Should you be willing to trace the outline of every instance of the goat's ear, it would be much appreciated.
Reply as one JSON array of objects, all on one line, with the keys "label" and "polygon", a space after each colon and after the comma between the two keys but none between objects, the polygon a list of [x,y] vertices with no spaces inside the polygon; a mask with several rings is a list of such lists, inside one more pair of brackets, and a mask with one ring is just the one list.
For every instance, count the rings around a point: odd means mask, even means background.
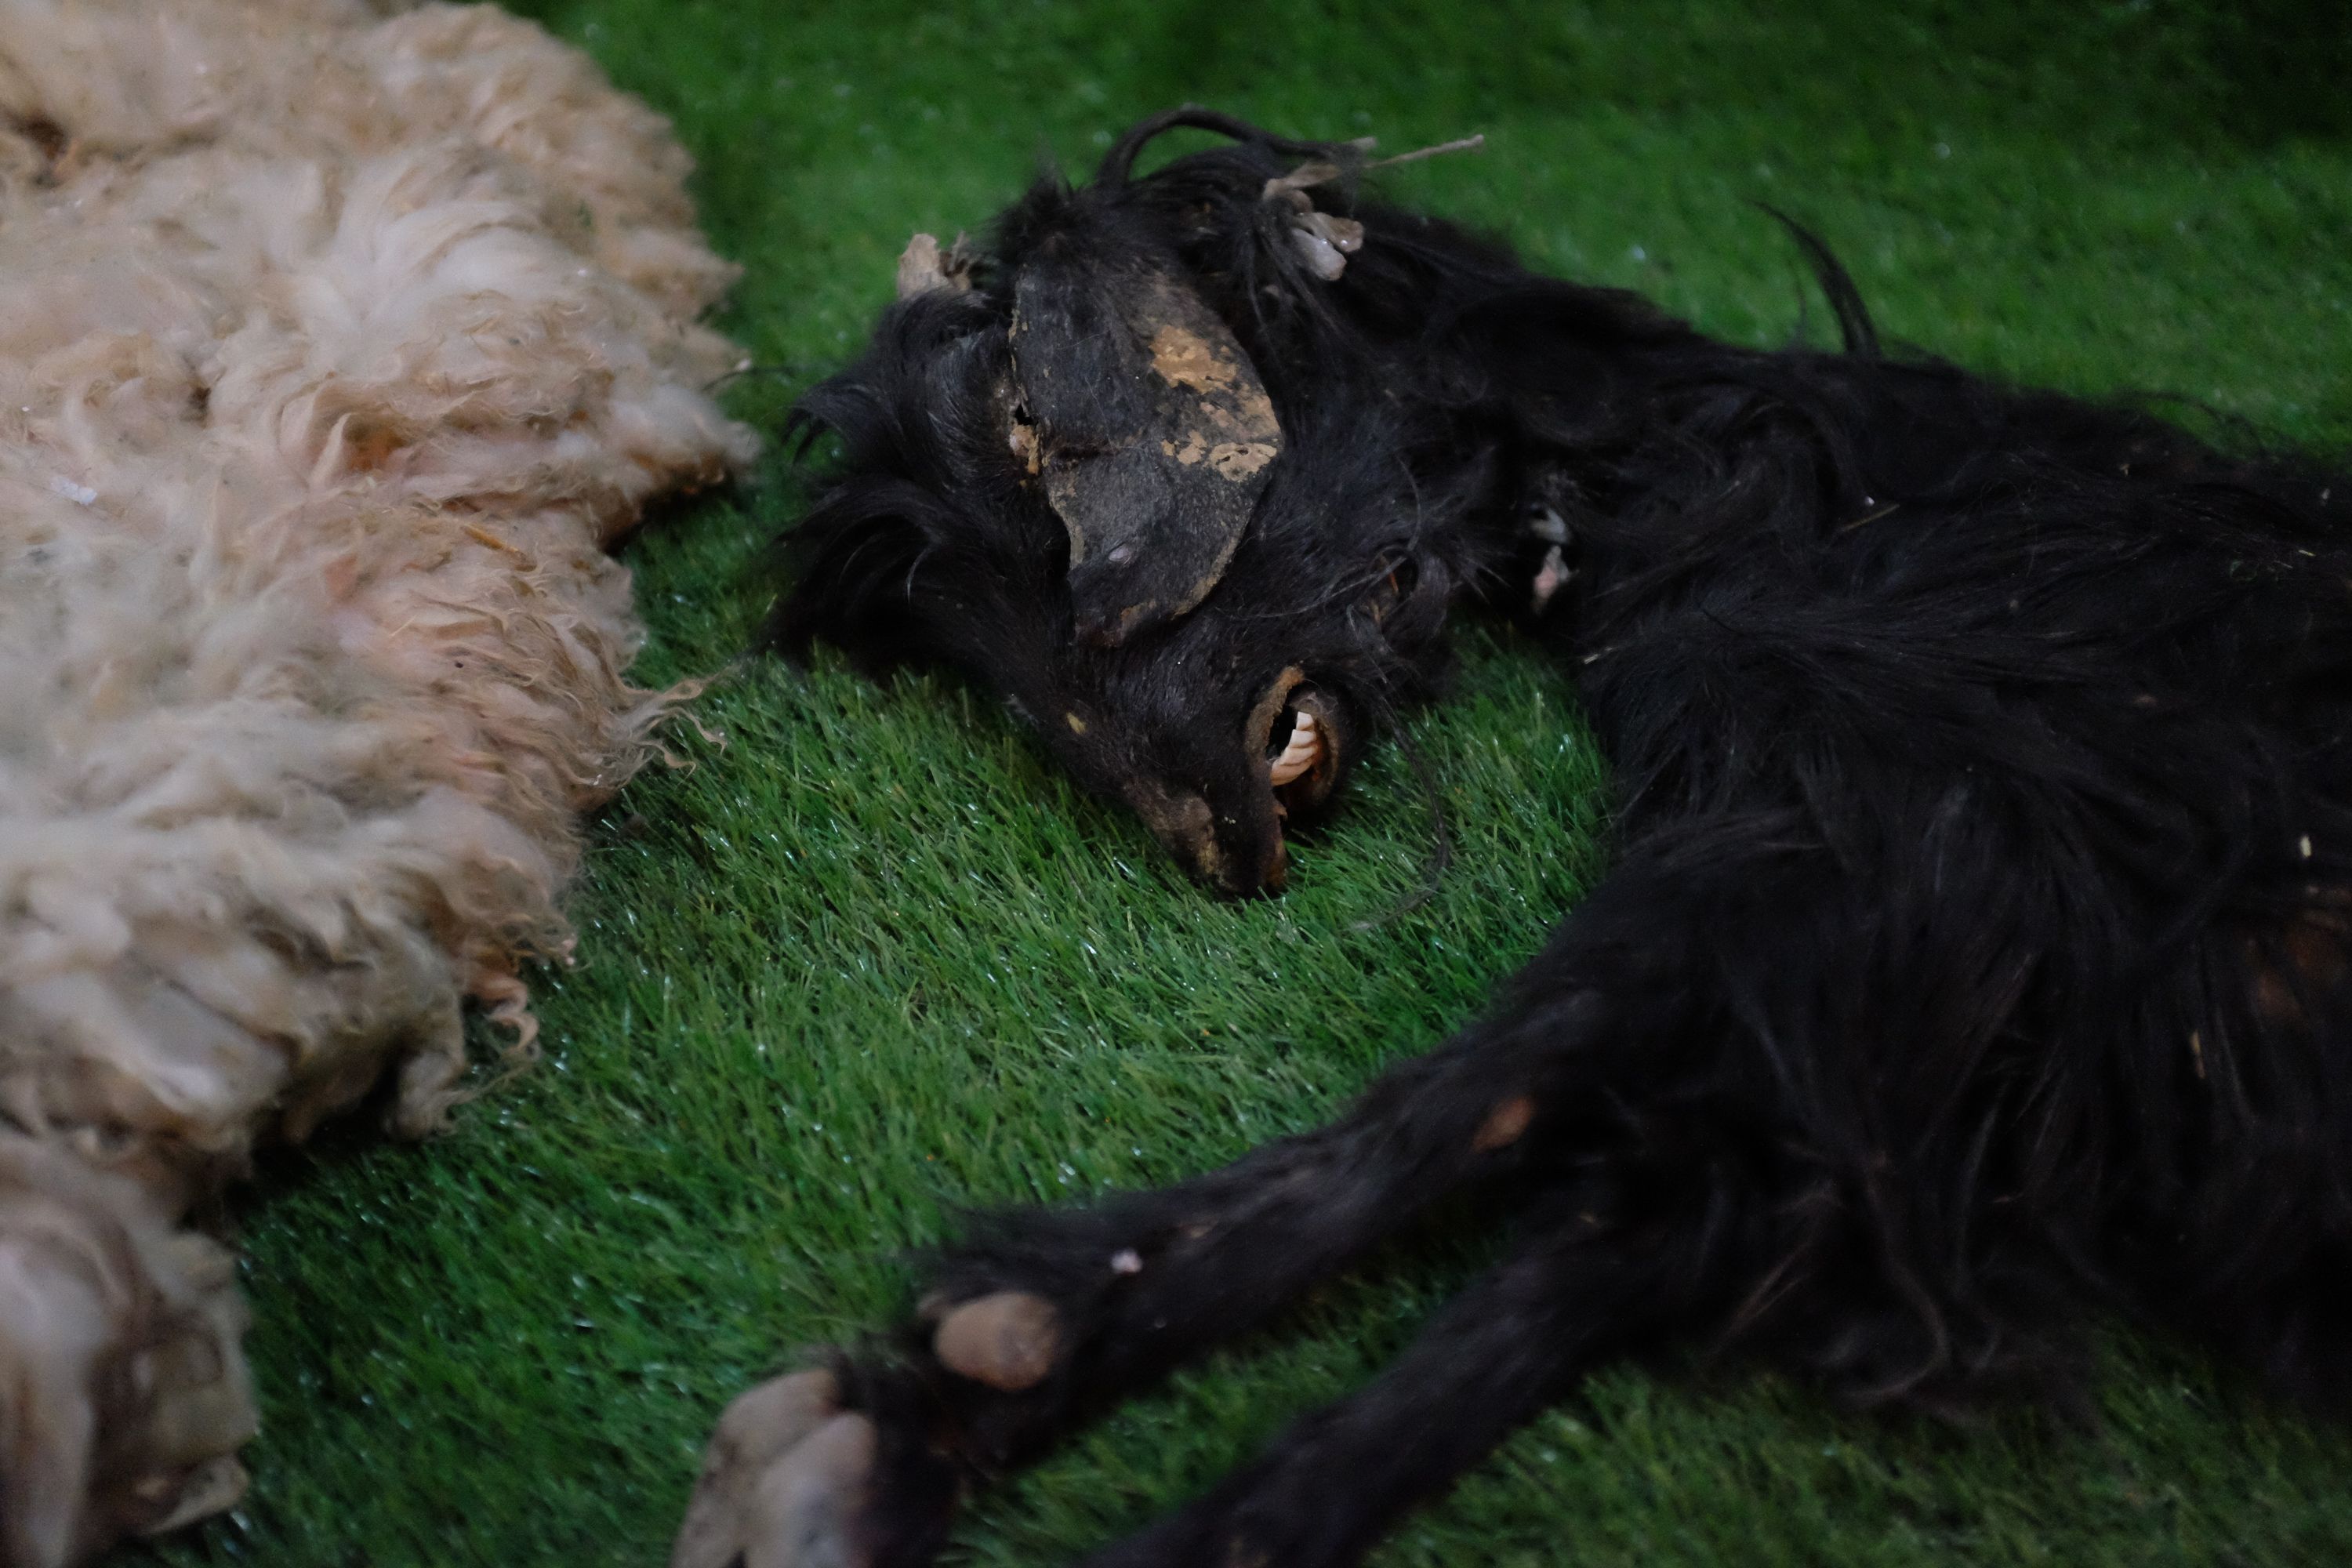
[{"label": "goat's ear", "polygon": [[1016,276],[1011,335],[1016,442],[1033,452],[1046,496],[1069,535],[1069,587],[1079,637],[1115,647],[1142,629],[1180,616],[1197,605],[1220,579],[1252,516],[1284,441],[1271,402],[1245,351],[1216,314],[1171,271],[1149,264],[1033,255]]}]

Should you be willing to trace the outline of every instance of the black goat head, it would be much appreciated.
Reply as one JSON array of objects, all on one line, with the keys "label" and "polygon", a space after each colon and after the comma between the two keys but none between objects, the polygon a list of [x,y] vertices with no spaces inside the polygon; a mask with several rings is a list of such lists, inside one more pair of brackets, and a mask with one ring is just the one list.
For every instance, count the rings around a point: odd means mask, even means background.
[{"label": "black goat head", "polygon": [[[1044,181],[998,220],[990,243],[975,251],[918,236],[899,263],[899,294],[859,362],[807,395],[795,416],[803,434],[830,429],[844,446],[843,468],[788,544],[794,574],[770,632],[790,652],[823,637],[872,668],[929,660],[957,667],[992,688],[1083,783],[1134,808],[1177,859],[1212,887],[1236,895],[1285,885],[1286,833],[1328,805],[1353,753],[1381,718],[1433,675],[1446,599],[1475,572],[1456,524],[1485,502],[1486,469],[1453,445],[1442,471],[1416,469],[1425,413],[1398,394],[1374,355],[1292,352],[1299,334],[1335,331],[1334,282],[1359,258],[1364,231],[1354,219],[1320,211],[1307,193],[1345,188],[1363,153],[1354,145],[1293,142],[1190,110],[1143,123],[1115,148],[1090,187]],[[1139,179],[1129,173],[1142,142],[1174,124],[1209,126],[1238,139]]]}]

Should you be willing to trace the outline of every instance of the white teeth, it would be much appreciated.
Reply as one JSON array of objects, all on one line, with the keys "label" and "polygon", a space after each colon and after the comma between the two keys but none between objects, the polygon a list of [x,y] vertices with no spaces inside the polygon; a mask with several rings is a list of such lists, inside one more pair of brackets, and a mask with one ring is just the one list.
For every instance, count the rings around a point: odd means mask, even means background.
[{"label": "white teeth", "polygon": [[1311,713],[1301,710],[1297,713],[1295,726],[1281,753],[1272,761],[1270,772],[1272,784],[1278,787],[1293,782],[1312,769],[1323,755],[1323,742],[1316,719]]}]

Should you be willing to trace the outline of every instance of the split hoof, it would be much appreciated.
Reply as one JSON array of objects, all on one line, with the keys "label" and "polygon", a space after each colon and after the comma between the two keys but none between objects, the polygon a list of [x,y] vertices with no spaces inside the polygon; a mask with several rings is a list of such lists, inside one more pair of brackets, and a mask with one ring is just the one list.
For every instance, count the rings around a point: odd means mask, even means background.
[{"label": "split hoof", "polygon": [[745,1568],[870,1568],[870,1555],[859,1542],[860,1521],[869,1500],[877,1438],[875,1424],[865,1415],[852,1413],[832,1415],[761,1476],[753,1500],[751,1536],[744,1553]]},{"label": "split hoof", "polygon": [[1062,1341],[1058,1315],[1050,1301],[1027,1292],[1005,1291],[984,1296],[953,1308],[941,1321],[933,1337],[934,1354],[953,1373],[1003,1392],[1018,1393],[1034,1387],[1051,1374]]},{"label": "split hoof", "polygon": [[839,1387],[831,1373],[815,1371],[773,1379],[736,1398],[719,1420],[670,1559],[671,1568],[867,1568],[869,1556],[857,1539],[859,1519],[869,1499],[877,1441],[875,1425],[865,1415],[839,1410]]}]

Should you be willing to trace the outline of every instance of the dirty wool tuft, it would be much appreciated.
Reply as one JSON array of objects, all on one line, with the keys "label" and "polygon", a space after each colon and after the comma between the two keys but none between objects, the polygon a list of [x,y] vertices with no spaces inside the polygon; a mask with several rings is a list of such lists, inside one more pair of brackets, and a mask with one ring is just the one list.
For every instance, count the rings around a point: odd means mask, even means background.
[{"label": "dirty wool tuft", "polygon": [[237,1452],[256,1430],[232,1255],[196,1227],[262,1142],[299,1140],[388,1080],[386,1117],[404,1135],[434,1131],[461,1094],[463,1003],[487,1007],[520,1058],[536,1033],[520,964],[571,949],[554,899],[578,858],[572,820],[645,762],[677,694],[637,689],[622,674],[640,639],[625,574],[603,549],[658,493],[720,479],[751,447],[698,389],[737,356],[695,321],[734,276],[698,240],[668,126],[537,28],[488,8],[431,7],[392,17],[330,0],[0,6],[0,1564],[46,1568],[228,1507],[246,1487]]}]

